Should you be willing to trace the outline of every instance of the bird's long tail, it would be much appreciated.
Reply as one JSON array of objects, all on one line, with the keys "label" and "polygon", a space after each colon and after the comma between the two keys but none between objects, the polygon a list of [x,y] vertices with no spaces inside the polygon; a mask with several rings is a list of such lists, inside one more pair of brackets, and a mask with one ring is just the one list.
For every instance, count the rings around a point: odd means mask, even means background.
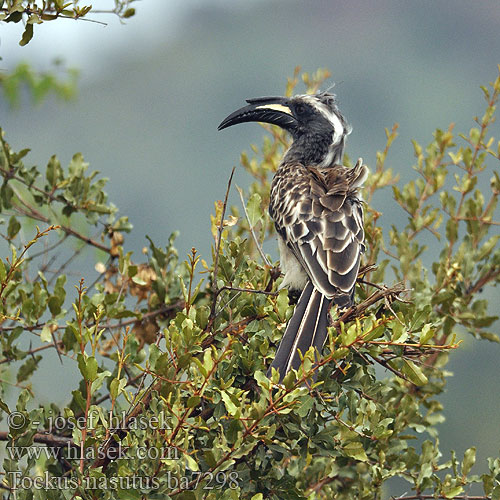
[{"label": "bird's long tail", "polygon": [[309,282],[303,290],[296,307],[294,313],[287,326],[275,357],[268,371],[268,376],[270,376],[273,367],[280,372],[280,382],[291,368],[296,369],[300,366],[301,361],[299,349],[303,356],[312,345],[321,353],[327,334],[329,307],[331,300],[324,296]]}]

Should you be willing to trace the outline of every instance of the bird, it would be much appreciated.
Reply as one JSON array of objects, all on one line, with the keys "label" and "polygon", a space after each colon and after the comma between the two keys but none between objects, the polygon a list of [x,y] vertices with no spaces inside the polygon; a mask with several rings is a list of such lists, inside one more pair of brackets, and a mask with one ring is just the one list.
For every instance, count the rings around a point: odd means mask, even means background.
[{"label": "bird", "polygon": [[290,97],[266,97],[247,99],[247,105],[230,114],[219,124],[219,130],[245,122],[261,122],[279,126],[291,135],[292,141],[281,161],[272,180],[270,192],[269,213],[277,231],[281,270],[284,275],[280,288],[287,288],[289,295],[300,295],[294,311],[287,325],[267,375],[272,378],[273,369],[278,370],[280,384],[291,369],[298,369],[307,350],[312,346],[317,360],[326,342],[330,320],[330,308],[334,303],[340,311],[353,305],[355,288],[361,256],[364,251],[363,202],[360,191],[368,175],[368,169],[360,158],[353,168],[342,165],[346,137],[352,130],[338,108],[336,96],[327,91]]}]

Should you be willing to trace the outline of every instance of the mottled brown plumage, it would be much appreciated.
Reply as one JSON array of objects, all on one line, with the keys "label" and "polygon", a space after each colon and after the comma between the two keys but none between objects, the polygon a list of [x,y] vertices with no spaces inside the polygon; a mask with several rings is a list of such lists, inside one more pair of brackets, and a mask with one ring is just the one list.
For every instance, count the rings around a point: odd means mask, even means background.
[{"label": "mottled brown plumage", "polygon": [[344,309],[353,303],[354,290],[362,253],[364,249],[363,208],[358,191],[369,172],[360,159],[354,168],[337,165],[327,168],[307,167],[298,163],[283,163],[279,168],[272,182],[269,212],[279,233],[281,262],[285,275],[284,284],[292,290],[305,284],[294,314],[288,325],[271,368],[279,369],[281,379],[290,368],[297,368],[301,362],[299,351],[304,354],[311,345],[321,352],[327,335],[328,311],[332,302]]},{"label": "mottled brown plumage", "polygon": [[340,306],[345,307],[351,304],[353,290],[359,268],[360,256],[364,247],[363,210],[358,191],[367,175],[367,168],[359,163],[353,168],[337,165],[327,168],[307,167],[297,163],[281,164],[272,182],[269,211],[278,232],[317,290]]}]

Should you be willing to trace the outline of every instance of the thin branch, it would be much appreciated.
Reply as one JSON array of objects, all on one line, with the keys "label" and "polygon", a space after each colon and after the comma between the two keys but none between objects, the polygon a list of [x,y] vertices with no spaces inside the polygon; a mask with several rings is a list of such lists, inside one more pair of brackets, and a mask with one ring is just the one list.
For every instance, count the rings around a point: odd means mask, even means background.
[{"label": "thin branch", "polygon": [[262,290],[252,289],[242,288],[229,286],[225,286],[220,289],[219,288],[219,293],[225,290],[243,292],[261,294],[273,296],[277,296],[279,292],[274,292]]},{"label": "thin branch", "polygon": [[[45,344],[36,348],[30,349],[30,350],[23,353],[27,356],[31,356],[39,352],[50,348],[54,348],[58,349],[59,345],[61,346],[63,345],[63,341],[57,341],[57,347],[55,343],[53,343]],[[17,360],[14,358],[7,358],[7,357],[0,360],[0,364],[3,364],[15,361]],[[7,329],[8,328],[2,328],[0,332]],[[64,352],[58,351],[62,354],[66,355]]]},{"label": "thin branch", "polygon": [[380,287],[381,289],[376,291],[361,303],[350,307],[342,313],[342,314],[333,324],[337,329],[340,325],[340,322],[346,322],[356,317],[359,317],[364,311],[377,302],[387,297],[390,297],[396,300],[405,302],[405,300],[400,298],[399,294],[411,291],[405,288],[403,283],[399,282],[391,287]]},{"label": "thin branch", "polygon": [[482,277],[478,279],[476,283],[472,285],[470,289],[467,292],[467,296],[471,296],[475,294],[481,290],[487,283],[497,278],[500,274],[500,268],[492,268]]},{"label": "thin branch", "polygon": [[28,257],[26,257],[25,262],[31,261],[32,260],[38,257],[46,254],[59,246],[68,238],[68,234],[64,234],[58,241],[51,246],[47,246],[44,250],[33,254]]},{"label": "thin branch", "polygon": [[256,235],[254,231],[254,228],[250,221],[248,212],[245,203],[242,189],[236,186],[237,191],[238,191],[244,212],[246,219],[248,223],[250,233],[253,239],[257,249],[262,258],[264,262],[267,266],[272,267],[272,265],[269,261],[264,253],[260,243],[258,240]]},{"label": "thin branch", "polygon": [[211,326],[214,320],[215,316],[215,312],[218,295],[217,283],[218,267],[223,228],[224,228],[224,218],[230,189],[236,166],[232,168],[227,187],[222,211],[219,225],[217,238],[216,245],[216,252],[214,264],[213,283],[214,296],[212,304],[208,323],[207,328]]},{"label": "thin branch", "polygon": [[[82,234],[68,226],[62,224],[58,224],[63,231],[67,234],[75,237],[111,255],[111,248]],[[50,219],[46,216],[30,205],[23,199],[15,188],[11,186],[11,188],[15,193],[18,200],[29,212],[27,212],[17,207],[23,215],[48,224],[50,223]],[[8,171],[0,168],[0,172],[2,172],[5,178],[13,178],[24,184],[27,184],[21,179],[14,175],[10,175]],[[49,193],[34,186],[29,187],[48,196],[51,201],[58,200]]]},{"label": "thin branch", "polygon": [[394,368],[384,359],[370,354],[371,357],[379,364],[393,373],[398,377],[406,381],[407,382],[412,383],[403,373],[398,370]]},{"label": "thin branch", "polygon": [[157,309],[143,314],[139,317],[141,318],[135,317],[126,321],[122,321],[115,323],[106,323],[100,326],[101,329],[105,329],[110,330],[118,328],[122,328],[153,317],[173,311],[179,309],[183,309],[185,305],[184,300],[180,299],[176,302],[171,304],[167,304],[163,305]]},{"label": "thin branch", "polygon": [[[59,447],[76,446],[71,438],[64,437],[60,436],[56,436],[52,434],[36,433],[33,437],[33,442],[48,445],[52,447]],[[0,441],[8,441],[12,439],[12,438],[7,431],[0,431]]]},{"label": "thin branch", "polygon": [[65,268],[86,248],[86,245],[81,245],[80,248],[76,249],[73,253],[66,261],[61,264],[57,271],[53,273],[52,277],[49,279],[48,284],[51,285],[57,277],[61,275]]}]

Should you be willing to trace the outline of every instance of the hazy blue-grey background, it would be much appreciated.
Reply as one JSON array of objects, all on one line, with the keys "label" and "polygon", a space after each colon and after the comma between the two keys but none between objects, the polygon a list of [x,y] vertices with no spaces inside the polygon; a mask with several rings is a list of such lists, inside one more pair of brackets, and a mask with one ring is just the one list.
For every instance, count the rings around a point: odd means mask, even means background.
[{"label": "hazy blue-grey background", "polygon": [[[127,239],[127,248],[138,252],[146,243],[143,235],[148,234],[159,244],[175,229],[182,229],[177,248],[184,254],[194,245],[207,257],[210,247],[209,217],[214,201],[223,197],[229,171],[238,161],[240,151],[261,140],[264,131],[255,125],[239,126],[218,134],[216,125],[230,112],[243,104],[246,97],[282,94],[286,79],[297,65],[310,72],[322,66],[331,69],[341,107],[354,129],[346,148],[351,157],[362,156],[370,167],[374,165],[376,151],[385,145],[384,128],[400,123],[400,135],[387,161],[406,181],[413,176],[411,137],[427,144],[434,129],[456,123],[455,130],[467,132],[474,125],[472,117],[483,114],[484,102],[479,87],[495,78],[500,57],[500,4],[496,1],[424,0],[419,1],[383,0],[326,1],[144,0],[136,5],[138,15],[123,25],[110,15],[106,28],[92,23],[65,21],[35,26],[35,39],[25,48],[18,47],[19,26],[0,25],[0,70],[11,68],[21,60],[29,60],[36,68],[43,69],[58,55],[82,70],[78,101],[68,104],[51,100],[34,110],[27,99],[20,109],[11,111],[0,97],[0,121],[13,148],[33,148],[27,162],[44,164],[54,152],[67,164],[73,153],[81,150],[92,167],[111,179],[107,189],[111,198],[135,225],[134,234]],[[442,451],[456,448],[459,454],[470,445],[479,445],[477,472],[485,469],[485,456],[497,456],[500,445],[500,349],[497,344],[467,342],[451,356],[450,370],[455,372],[442,399],[445,405],[446,423],[440,426]],[[404,222],[404,215],[389,195],[376,200],[385,225]],[[249,177],[239,168],[235,182],[243,187],[249,183]],[[500,299],[497,291],[489,295],[495,310]],[[55,375],[48,370],[37,382],[43,384]],[[61,386],[63,400],[71,384]],[[95,9],[113,2],[95,2]],[[393,492],[405,492],[403,484]]]}]

